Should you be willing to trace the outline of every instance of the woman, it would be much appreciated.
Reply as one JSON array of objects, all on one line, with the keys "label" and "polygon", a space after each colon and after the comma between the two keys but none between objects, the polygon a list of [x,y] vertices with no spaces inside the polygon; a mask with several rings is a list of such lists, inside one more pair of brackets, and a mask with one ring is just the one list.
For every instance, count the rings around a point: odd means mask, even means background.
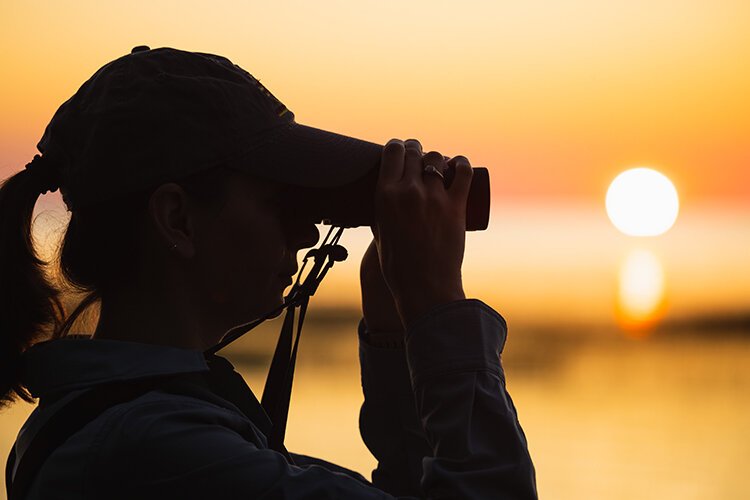
[{"label": "woman", "polygon": [[[417,140],[391,140],[385,147],[299,125],[291,112],[252,76],[223,57],[165,49],[140,48],[104,66],[55,114],[38,146],[41,152],[24,170],[6,180],[0,191],[1,242],[3,403],[39,397],[39,404],[20,432],[8,465],[15,498],[126,498],[536,498],[534,472],[515,410],[505,388],[499,356],[505,339],[505,321],[482,301],[465,298],[461,280],[466,204],[472,172],[468,159],[423,152]],[[345,468],[269,446],[268,433],[274,427],[256,399],[223,358],[204,355],[231,327],[259,317],[283,304],[283,293],[297,269],[297,252],[319,240],[315,222],[289,194],[289,188],[344,186],[377,167],[374,238],[361,263],[363,317],[359,327],[364,402],[360,422],[363,439],[378,460],[372,483]],[[30,240],[30,219],[37,195],[59,188],[72,215],[58,259],[65,280],[88,295],[79,308],[65,319],[57,290],[47,279]],[[75,316],[98,299],[101,316],[91,339],[66,335]],[[65,409],[87,397],[98,410],[86,415]],[[63,438],[49,440],[46,428],[68,422]],[[441,172],[455,170],[453,183],[446,189]]]}]

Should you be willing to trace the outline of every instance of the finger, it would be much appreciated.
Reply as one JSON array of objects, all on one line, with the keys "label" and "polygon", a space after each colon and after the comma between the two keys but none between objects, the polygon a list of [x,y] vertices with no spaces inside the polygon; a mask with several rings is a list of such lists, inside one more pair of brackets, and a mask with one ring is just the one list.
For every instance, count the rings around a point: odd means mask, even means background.
[{"label": "finger", "polygon": [[420,158],[423,152],[422,149],[422,145],[418,139],[407,139],[404,143],[406,148],[413,147],[411,148],[415,148],[420,152]]},{"label": "finger", "polygon": [[405,142],[405,155],[403,180],[414,182],[418,181],[421,175],[422,165],[422,147],[420,142],[415,139],[410,139]]},{"label": "finger", "polygon": [[449,167],[454,169],[454,177],[450,188],[448,189],[451,196],[464,200],[468,198],[469,191],[471,186],[471,181],[473,174],[473,170],[469,161],[465,156],[456,156],[447,162]]},{"label": "finger", "polygon": [[[425,184],[430,186],[439,185],[445,186],[444,177],[448,167],[445,158],[441,153],[434,151],[430,151],[422,157],[422,170],[421,174],[423,177]],[[435,174],[424,173],[424,169],[429,165],[434,166],[439,172],[443,174],[443,178]]]},{"label": "finger", "polygon": [[388,141],[388,143],[384,146],[381,159],[381,163],[378,178],[378,184],[381,185],[391,184],[400,181],[403,174],[404,166],[404,151],[405,147],[403,141],[394,138]]}]

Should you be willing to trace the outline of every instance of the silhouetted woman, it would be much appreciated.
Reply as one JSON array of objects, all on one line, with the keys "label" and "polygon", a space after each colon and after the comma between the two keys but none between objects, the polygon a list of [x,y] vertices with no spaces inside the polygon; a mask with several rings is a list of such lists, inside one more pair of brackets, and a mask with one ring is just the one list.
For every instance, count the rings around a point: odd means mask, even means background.
[{"label": "silhouetted woman", "polygon": [[[418,141],[390,140],[385,147],[297,124],[292,113],[255,78],[222,56],[139,47],[101,68],[55,114],[38,146],[41,153],[22,171],[7,179],[0,190],[0,322],[2,402],[7,405],[18,398],[39,404],[21,430],[8,463],[10,498],[390,498],[394,496],[440,498],[536,498],[534,471],[523,434],[505,387],[500,358],[506,332],[504,319],[482,301],[464,297],[461,274],[465,235],[465,210],[472,170],[466,157],[448,159],[435,152],[424,154]],[[379,462],[370,483],[359,475],[324,461],[287,452],[282,443],[269,442],[275,424],[226,359],[206,352],[232,328],[279,308],[297,267],[297,252],[318,242],[317,220],[300,206],[294,190],[345,186],[377,168],[375,204],[374,238],[361,263],[363,314],[359,332],[364,401],[360,422],[363,439]],[[66,281],[86,297],[67,317],[60,296],[36,254],[31,236],[31,215],[39,194],[59,188],[71,216],[59,253],[59,268]],[[78,314],[99,300],[100,318],[92,336],[67,334]],[[456,174],[448,188],[442,179],[448,168]]]}]

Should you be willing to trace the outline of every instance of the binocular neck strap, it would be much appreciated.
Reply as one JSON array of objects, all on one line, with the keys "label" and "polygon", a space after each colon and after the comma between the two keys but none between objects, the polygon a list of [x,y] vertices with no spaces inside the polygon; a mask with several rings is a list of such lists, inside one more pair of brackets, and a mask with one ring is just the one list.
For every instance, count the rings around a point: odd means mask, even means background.
[{"label": "binocular neck strap", "polygon": [[[327,272],[336,261],[343,261],[347,256],[346,248],[337,245],[344,228],[339,228],[332,240],[327,242],[333,231],[332,227],[320,248],[310,250],[305,257],[295,283],[289,295],[289,304],[269,371],[263,393],[261,404],[272,422],[272,427],[268,440],[269,448],[279,451],[284,450],[284,441],[299,342],[303,323],[310,297],[314,294]],[[314,264],[303,282],[301,278],[310,257],[314,258]],[[300,309],[296,332],[294,336],[295,310]]]},{"label": "binocular neck strap", "polygon": [[[270,448],[278,451],[282,450],[285,434],[299,342],[303,322],[308,303],[310,297],[305,297],[299,306],[292,306],[288,308],[267,377],[262,397],[261,404],[268,416],[272,424],[268,442]],[[296,335],[293,335],[296,307],[300,308],[299,320],[297,324]]]},{"label": "binocular neck strap", "polygon": [[[298,348],[302,327],[310,297],[314,294],[324,277],[335,262],[344,260],[348,257],[346,249],[338,244],[344,228],[332,226],[319,248],[309,250],[304,259],[302,267],[290,292],[285,298],[282,306],[249,323],[237,326],[228,331],[220,343],[205,351],[205,355],[212,355],[270,317],[275,317],[280,309],[287,309],[286,314],[264,388],[261,404],[271,421],[272,426],[268,440],[269,448],[284,452],[284,441]],[[301,278],[311,256],[315,262],[303,281]],[[295,313],[299,306],[300,312],[296,330],[294,334]],[[338,229],[329,242],[334,229]]]}]

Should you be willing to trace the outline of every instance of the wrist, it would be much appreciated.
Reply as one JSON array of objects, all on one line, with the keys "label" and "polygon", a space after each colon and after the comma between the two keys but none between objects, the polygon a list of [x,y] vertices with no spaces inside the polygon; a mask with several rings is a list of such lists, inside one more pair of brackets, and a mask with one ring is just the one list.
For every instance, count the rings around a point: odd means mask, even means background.
[{"label": "wrist", "polygon": [[398,334],[403,335],[405,329],[397,313],[393,315],[384,315],[380,316],[376,315],[363,315],[364,322],[369,336],[376,337],[383,335],[391,335]]},{"label": "wrist", "polygon": [[397,327],[392,329],[386,328],[382,329],[372,325],[365,319],[363,319],[364,324],[364,328],[361,332],[361,337],[364,342],[374,347],[385,348],[403,348],[405,345],[405,338],[403,326],[399,323]]},{"label": "wrist", "polygon": [[463,289],[454,290],[454,291],[428,295],[416,293],[397,301],[398,310],[403,324],[406,328],[415,321],[423,316],[433,309],[439,306],[466,299]]}]

